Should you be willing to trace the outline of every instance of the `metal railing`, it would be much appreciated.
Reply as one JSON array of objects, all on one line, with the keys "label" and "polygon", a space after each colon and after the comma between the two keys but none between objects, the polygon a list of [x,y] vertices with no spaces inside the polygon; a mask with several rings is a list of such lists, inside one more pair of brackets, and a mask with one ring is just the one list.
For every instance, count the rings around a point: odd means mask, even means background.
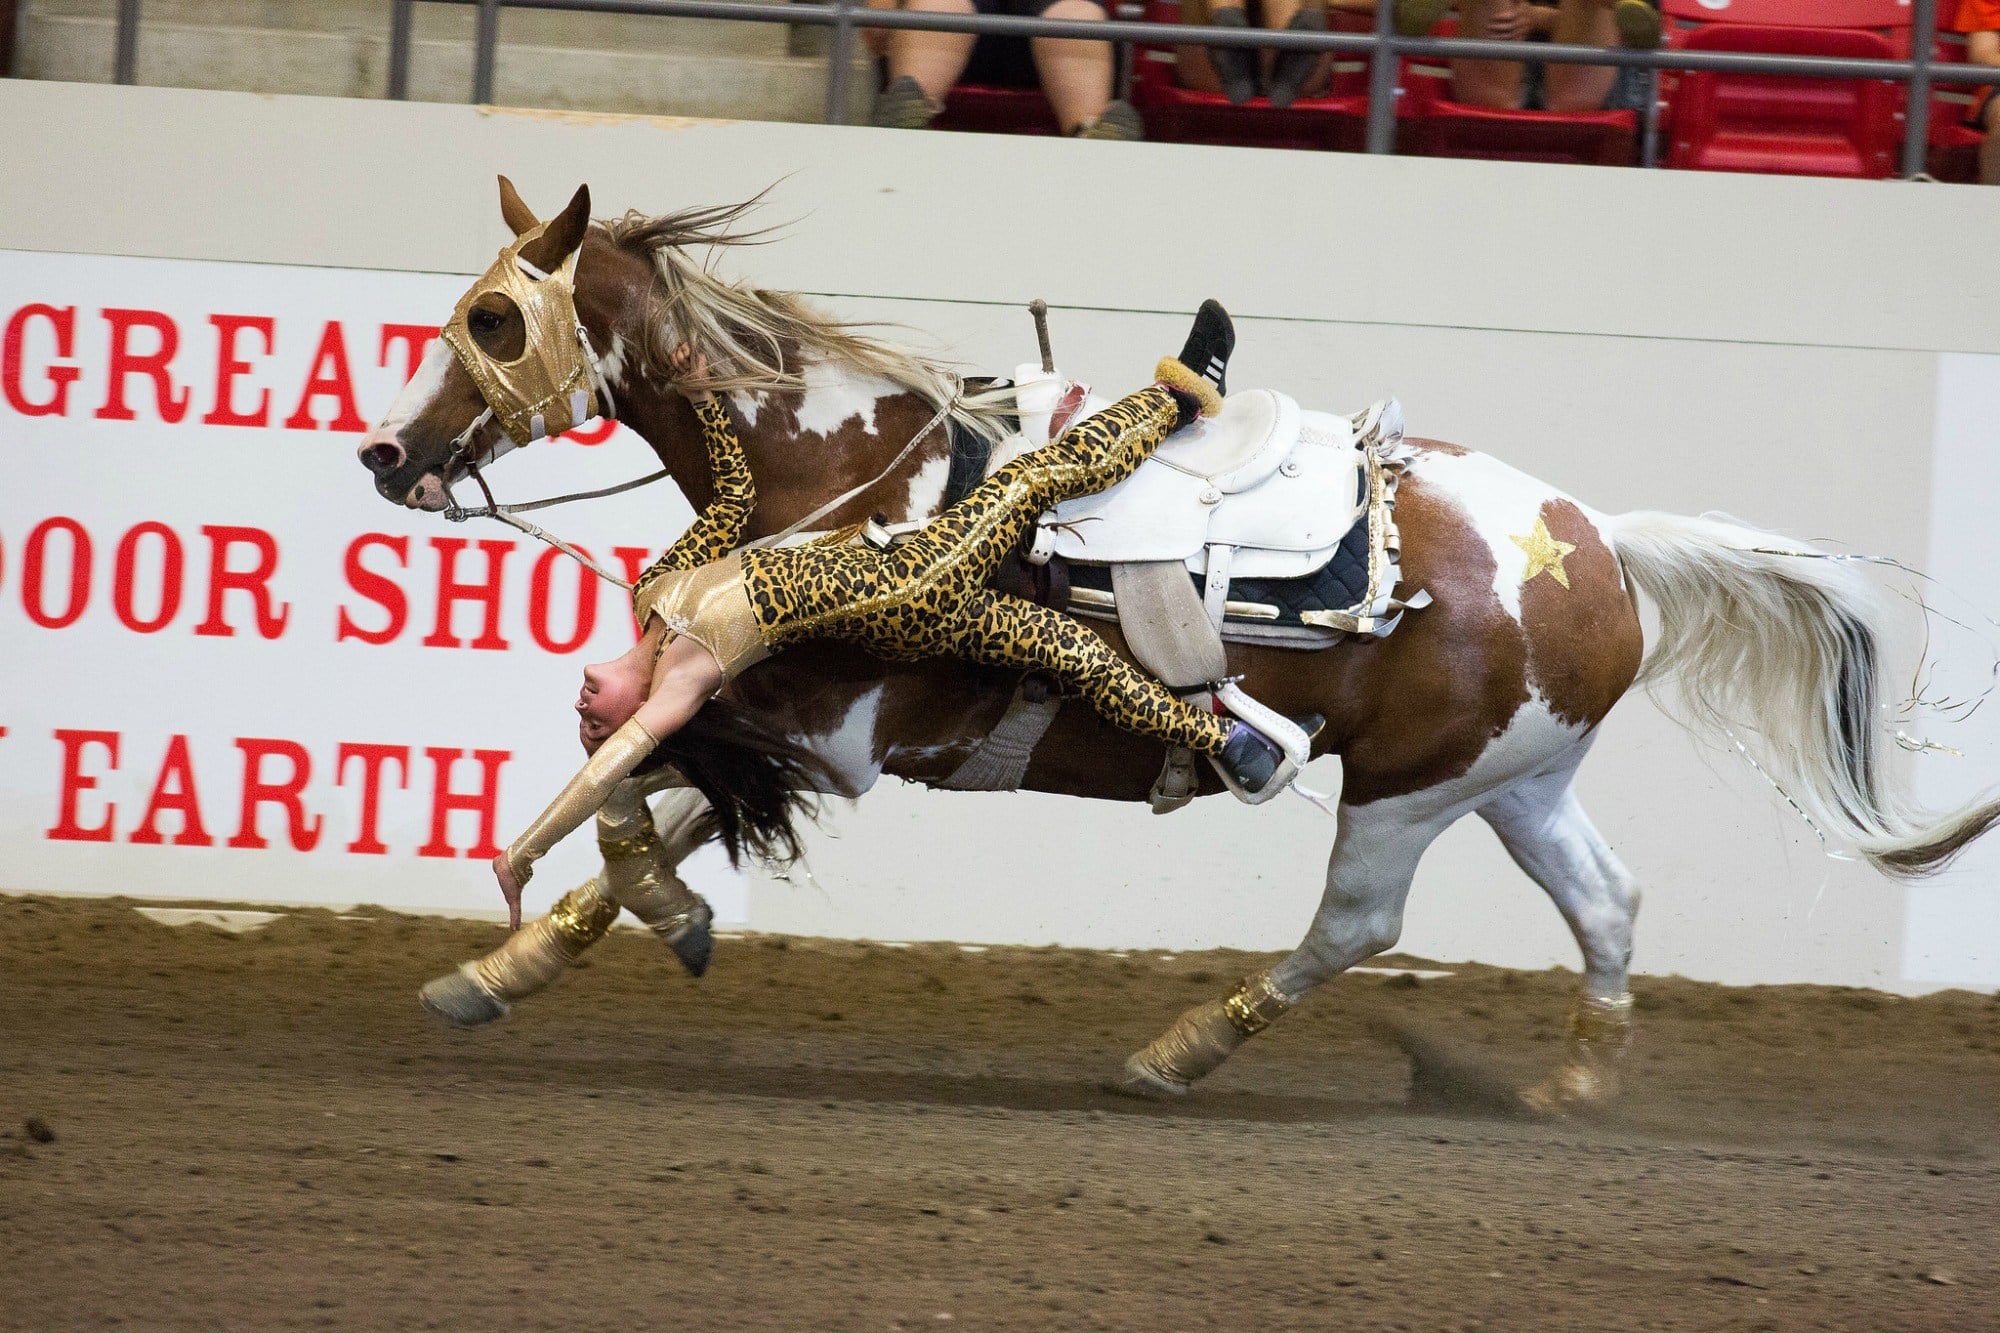
[{"label": "metal railing", "polygon": [[[1401,56],[1537,62],[1844,79],[1863,78],[1902,83],[1907,91],[1901,171],[1911,177],[1925,170],[1933,83],[2000,87],[2000,67],[1936,63],[1932,57],[1937,37],[1936,0],[1911,0],[1911,60],[1854,59],[1671,49],[1645,50],[1460,38],[1404,37],[1393,30],[1393,0],[1379,0],[1372,33],[1221,28],[1117,19],[1094,21],[872,9],[851,0],[446,0],[420,1],[476,8],[471,101],[491,103],[501,11],[507,8],[775,23],[832,28],[825,98],[826,123],[845,124],[857,28],[1086,39],[1154,45],[1234,46],[1358,55],[1371,58],[1366,147],[1371,154],[1395,152],[1397,78]],[[392,0],[387,96],[407,98],[414,7],[420,0]],[[118,0],[115,77],[121,84],[135,83],[140,0]],[[1649,89],[1645,115],[1648,166],[1657,94]]]}]

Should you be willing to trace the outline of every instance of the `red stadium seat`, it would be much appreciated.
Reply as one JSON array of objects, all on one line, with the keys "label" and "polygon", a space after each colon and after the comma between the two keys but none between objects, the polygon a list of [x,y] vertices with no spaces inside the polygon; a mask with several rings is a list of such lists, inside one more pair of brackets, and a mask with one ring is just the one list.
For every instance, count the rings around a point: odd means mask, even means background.
[{"label": "red stadium seat", "polygon": [[[1411,60],[1404,67],[1404,114],[1406,118],[1401,150],[1416,155],[1606,165],[1633,165],[1637,162],[1638,113],[1629,110],[1573,113],[1490,109],[1451,101],[1452,82],[1449,66]],[[1441,37],[1456,36],[1456,21],[1448,19],[1436,24],[1431,35]]]},{"label": "red stadium seat", "polygon": [[1909,0],[1663,0],[1662,11],[1669,28],[1726,24],[1768,27],[1864,29],[1885,32],[1912,24]]},{"label": "red stadium seat", "polygon": [[961,84],[947,94],[944,108],[932,127],[946,130],[1053,136],[1060,134],[1058,122],[1045,96],[1038,87]]},{"label": "red stadium seat", "polygon": [[[1222,94],[1181,87],[1176,81],[1177,54],[1172,47],[1137,47],[1131,98],[1144,119],[1149,139],[1171,142],[1260,147],[1360,151],[1366,147],[1368,61],[1342,55],[1336,58],[1331,85],[1324,97],[1298,99],[1287,109],[1272,108],[1262,96],[1240,106],[1231,105]],[[1179,23],[1179,0],[1147,0],[1144,16],[1148,22]],[[1336,30],[1365,31],[1371,26],[1365,17],[1338,13],[1331,15]]]},{"label": "red stadium seat", "polygon": [[[1835,80],[1693,71],[1666,81],[1668,148],[1665,165],[1672,168],[1879,179],[1894,175],[1902,128],[1902,90],[1898,85],[1880,80]],[[1830,28],[1778,28],[1716,22],[1692,29],[1674,28],[1671,41],[1686,49],[1891,60],[1898,54],[1894,42],[1880,32]],[[1772,6],[1780,0],[1758,0]]]}]

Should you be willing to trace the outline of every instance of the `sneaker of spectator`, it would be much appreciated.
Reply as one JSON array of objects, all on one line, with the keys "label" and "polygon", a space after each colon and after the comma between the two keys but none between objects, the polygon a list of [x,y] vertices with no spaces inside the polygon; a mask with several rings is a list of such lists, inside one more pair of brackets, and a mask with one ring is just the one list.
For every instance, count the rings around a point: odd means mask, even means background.
[{"label": "sneaker of spectator", "polygon": [[[1003,53],[1019,46],[1005,37],[985,38],[974,34],[892,29],[880,45],[886,70],[885,84],[869,117],[874,125],[897,128],[925,128],[940,114],[946,96],[974,65],[976,81],[1018,82]],[[1112,100],[1115,66],[1110,42],[1087,39],[1036,37],[1026,43],[1032,74],[1048,100],[1063,134],[1079,137],[1126,140],[1144,137],[1139,118],[1129,105]],[[991,14],[1101,22],[1108,16],[1097,0],[869,0],[870,6],[932,13]],[[989,80],[983,69],[1003,68],[1003,77]]]},{"label": "sneaker of spectator", "polygon": [[[2000,66],[2000,0],[1960,0],[1954,27],[1967,37],[1968,62],[1988,66]],[[1984,132],[1979,157],[1979,179],[1983,184],[2000,185],[2000,98],[1995,97],[1993,87],[1980,89],[1966,116],[1965,124]]]},{"label": "sneaker of spectator", "polygon": [[[1332,62],[1328,53],[1296,50],[1273,52],[1252,47],[1182,45],[1176,51],[1177,80],[1185,87],[1221,93],[1233,104],[1240,105],[1266,94],[1271,106],[1282,109],[1300,97],[1323,87]],[[1269,30],[1326,31],[1329,9],[1373,14],[1375,0],[1255,0],[1256,25]],[[1252,11],[1246,9],[1244,0],[1181,0],[1181,21],[1187,25],[1245,29],[1252,27]]]},{"label": "sneaker of spectator", "polygon": [[[1458,9],[1459,36],[1494,41],[1523,41],[1539,38],[1563,44],[1654,49],[1661,45],[1661,13],[1650,0],[1560,0],[1548,5],[1524,0],[1396,0],[1396,29],[1405,35],[1422,36],[1451,9]],[[1453,98],[1465,104],[1496,109],[1540,109],[1575,112],[1630,106],[1643,96],[1639,72],[1607,66],[1551,65],[1545,68],[1522,61],[1453,60]]]}]

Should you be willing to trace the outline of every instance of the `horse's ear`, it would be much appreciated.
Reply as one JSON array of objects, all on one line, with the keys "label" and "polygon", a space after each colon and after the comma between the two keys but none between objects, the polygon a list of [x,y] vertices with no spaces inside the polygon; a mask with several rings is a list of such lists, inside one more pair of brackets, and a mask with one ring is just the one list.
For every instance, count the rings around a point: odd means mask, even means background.
[{"label": "horse's ear", "polygon": [[498,179],[502,218],[517,237],[524,234],[540,225],[540,221],[521,199],[511,181],[502,174]]},{"label": "horse's ear", "polygon": [[581,246],[590,220],[590,200],[588,185],[580,187],[562,213],[548,223],[542,235],[522,248],[521,257],[544,272],[552,272],[573,252]]}]

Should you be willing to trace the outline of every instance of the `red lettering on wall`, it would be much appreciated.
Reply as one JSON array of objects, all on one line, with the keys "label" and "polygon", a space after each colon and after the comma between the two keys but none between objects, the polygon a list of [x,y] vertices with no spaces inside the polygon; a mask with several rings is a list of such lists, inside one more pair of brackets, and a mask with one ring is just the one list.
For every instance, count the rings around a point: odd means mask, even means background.
[{"label": "red lettering on wall", "polygon": [[610,439],[617,429],[618,423],[615,419],[599,418],[592,424],[580,425],[559,433],[554,437],[587,447],[601,445]]},{"label": "red lettering on wall", "polygon": [[571,562],[578,576],[577,605],[572,631],[566,638],[556,639],[549,626],[552,576],[558,559],[564,559],[562,551],[549,547],[538,560],[532,570],[528,616],[528,626],[534,641],[546,651],[559,654],[573,653],[588,641],[594,630],[597,611],[598,579],[588,568],[577,562]]},{"label": "red lettering on wall", "polygon": [[[97,419],[131,421],[136,415],[126,402],[126,381],[130,375],[144,375],[153,381],[155,404],[160,419],[167,424],[179,423],[187,412],[190,394],[185,388],[176,392],[169,367],[178,347],[178,328],[167,314],[150,310],[106,308],[101,312],[110,327],[106,400],[96,413]],[[141,354],[131,350],[132,332],[140,327],[151,331],[157,343],[155,350]]]},{"label": "red lettering on wall", "polygon": [[[24,610],[33,624],[48,629],[65,628],[80,618],[87,605],[92,561],[92,544],[83,526],[75,520],[65,517],[51,517],[32,529],[25,543],[22,558],[22,597]],[[44,585],[47,543],[51,534],[58,531],[67,534],[70,544],[70,560],[68,600],[62,611],[51,614],[47,608],[47,591]]]},{"label": "red lettering on wall", "polygon": [[[262,849],[270,845],[258,830],[257,815],[262,806],[275,803],[285,810],[290,845],[297,851],[310,851],[318,844],[324,820],[320,815],[307,819],[302,794],[311,777],[310,757],[303,746],[293,741],[259,738],[240,738],[235,743],[244,755],[242,802],[238,832],[226,843],[230,848]],[[263,776],[264,759],[274,757],[285,759],[291,764],[291,776],[280,782],[267,781]]]},{"label": "red lettering on wall", "polygon": [[270,391],[261,390],[255,408],[248,412],[238,412],[233,405],[235,380],[252,367],[237,355],[237,338],[244,330],[254,330],[262,335],[264,347],[262,355],[268,357],[274,351],[275,321],[272,317],[213,314],[208,318],[217,331],[218,341],[217,379],[212,410],[201,418],[202,424],[261,427],[269,425]]},{"label": "red lettering on wall", "polygon": [[120,734],[114,731],[56,729],[52,735],[64,749],[59,791],[59,811],[57,823],[45,832],[51,840],[91,842],[111,842],[116,806],[105,802],[102,823],[85,828],[80,821],[78,806],[81,793],[97,788],[99,776],[83,773],[84,748],[95,744],[108,749],[111,768],[115,770],[118,762]]},{"label": "red lettering on wall", "polygon": [[366,630],[351,618],[344,604],[338,610],[336,642],[352,638],[376,645],[392,642],[404,631],[408,616],[408,600],[402,588],[391,578],[367,569],[362,561],[362,553],[369,547],[381,547],[393,553],[403,568],[408,566],[408,537],[368,532],[356,538],[348,545],[344,562],[345,577],[352,590],[383,608],[387,618],[380,630]]},{"label": "red lettering on wall", "polygon": [[28,321],[39,317],[52,325],[56,340],[56,356],[63,358],[72,357],[75,322],[75,306],[59,308],[43,304],[29,304],[15,311],[0,334],[0,389],[11,408],[23,416],[63,415],[67,413],[69,386],[83,374],[80,367],[51,364],[44,372],[49,386],[48,397],[30,400],[23,385],[24,346]]},{"label": "red lettering on wall", "polygon": [[505,650],[509,645],[500,633],[503,564],[514,549],[513,543],[502,540],[481,539],[477,544],[486,558],[486,578],[482,583],[461,582],[456,573],[457,558],[471,544],[463,538],[433,538],[440,560],[435,629],[421,641],[425,646],[454,648],[466,645],[452,633],[453,610],[459,602],[468,601],[484,606],[484,630],[469,646],[475,649]]},{"label": "red lettering on wall", "polygon": [[[211,553],[207,618],[193,631],[200,636],[232,637],[236,630],[223,618],[225,596],[230,590],[246,592],[252,597],[258,634],[267,639],[276,639],[283,631],[290,612],[289,602],[274,606],[269,581],[276,571],[279,555],[275,537],[261,529],[219,525],[204,525],[202,531],[211,543]],[[252,546],[258,558],[254,570],[236,571],[228,568],[230,548],[241,545]]]},{"label": "red lettering on wall", "polygon": [[404,368],[401,382],[406,384],[415,377],[430,342],[437,338],[439,331],[436,326],[399,324],[385,324],[382,328],[378,365],[388,369],[391,346],[400,343],[405,347]]},{"label": "red lettering on wall", "polygon": [[[177,613],[182,599],[183,549],[178,536],[165,524],[149,521],[134,526],[122,538],[116,551],[113,590],[113,609],[118,618],[127,628],[140,633],[153,633],[170,623]],[[144,536],[158,537],[162,548],[160,587],[156,612],[151,618],[141,618],[134,605],[138,546]]]},{"label": "red lettering on wall", "polygon": [[314,400],[321,397],[334,398],[336,414],[328,424],[329,430],[359,432],[366,430],[366,424],[359,414],[341,326],[337,321],[328,321],[312,363],[312,368],[295,412],[285,419],[284,426],[296,430],[315,430],[318,425],[311,410]]},{"label": "red lettering on wall", "polygon": [[357,837],[346,848],[353,854],[380,855],[388,851],[377,835],[382,776],[385,766],[392,761],[398,766],[398,788],[407,790],[410,747],[378,744],[342,743],[338,748],[336,762],[336,785],[345,785],[345,774],[350,759],[360,759],[362,764],[362,799]]},{"label": "red lettering on wall", "polygon": [[456,793],[449,788],[452,764],[465,753],[453,748],[425,747],[425,753],[434,766],[432,813],[429,841],[417,851],[422,857],[452,857],[454,850],[447,840],[447,816],[454,811],[475,812],[480,820],[477,843],[462,854],[467,858],[489,860],[501,851],[494,838],[497,819],[500,768],[511,756],[511,750],[473,750],[471,755],[481,766],[480,790],[472,794]]},{"label": "red lettering on wall", "polygon": [[139,825],[127,840],[132,844],[159,845],[164,841],[156,823],[160,816],[170,811],[180,815],[180,830],[170,839],[174,846],[213,846],[215,840],[207,833],[201,815],[187,737],[177,733],[170,740],[158,777]]}]

